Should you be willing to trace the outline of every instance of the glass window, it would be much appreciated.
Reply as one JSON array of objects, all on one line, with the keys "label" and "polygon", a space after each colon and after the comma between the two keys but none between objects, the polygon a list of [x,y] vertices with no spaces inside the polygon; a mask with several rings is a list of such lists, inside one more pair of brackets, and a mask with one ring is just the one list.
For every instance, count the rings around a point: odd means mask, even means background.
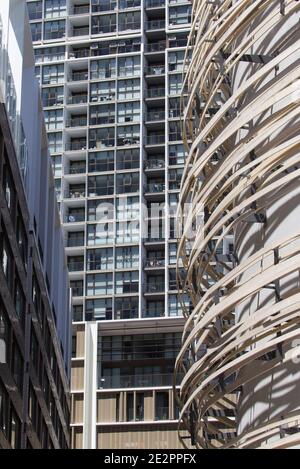
[{"label": "glass window", "polygon": [[114,227],[113,222],[100,222],[95,225],[88,225],[88,245],[97,245],[112,244],[114,239]]},{"label": "glass window", "polygon": [[117,223],[116,232],[116,243],[120,244],[121,243],[134,243],[139,241],[139,225],[138,221],[132,221],[128,222],[124,221],[126,222],[119,222]]},{"label": "glass window", "polygon": [[117,272],[116,275],[115,293],[117,294],[130,293],[137,293],[139,288],[139,275],[138,271],[129,272],[125,271],[127,272]]},{"label": "glass window", "polygon": [[138,79],[129,79],[125,80],[119,80],[118,83],[118,99],[120,100],[131,99],[135,99],[140,97],[140,80]]},{"label": "glass window", "polygon": [[92,34],[102,34],[116,32],[117,27],[116,22],[116,14],[108,14],[110,15],[92,16]]},{"label": "glass window", "polygon": [[129,125],[127,126],[122,126],[118,127],[117,134],[117,145],[120,146],[134,145],[138,145],[140,141],[140,126],[138,125]]},{"label": "glass window", "polygon": [[42,4],[43,4],[42,0],[38,1],[32,2],[27,2],[27,4],[29,19],[30,21],[35,20],[42,19],[42,15],[43,11]]},{"label": "glass window", "polygon": [[182,86],[182,82],[183,78],[182,74],[175,74],[173,75],[169,75],[169,93],[170,95],[181,94]]},{"label": "glass window", "polygon": [[63,110],[61,109],[57,109],[55,110],[45,110],[44,113],[46,128],[48,130],[62,130],[63,128]]},{"label": "glass window", "polygon": [[95,83],[91,83],[90,88],[90,101],[93,102],[102,102],[113,101],[115,98],[115,82],[105,81],[106,82]]},{"label": "glass window", "polygon": [[116,169],[118,170],[139,168],[140,164],[140,152],[139,148],[130,148],[132,149],[127,149],[120,151],[119,149],[117,152],[117,161],[116,163],[117,167]]},{"label": "glass window", "polygon": [[91,106],[90,109],[90,114],[89,121],[90,125],[100,125],[111,124],[115,123],[115,105],[113,104],[103,104],[105,105],[95,106]]},{"label": "glass window", "polygon": [[139,122],[140,118],[140,103],[138,102],[129,102],[127,103],[119,103],[118,106],[118,123],[131,122]]},{"label": "glass window", "polygon": [[116,189],[117,189],[116,193],[119,194],[128,193],[139,192],[139,173],[128,173],[124,174],[117,174],[116,185]]},{"label": "glass window", "polygon": [[97,79],[97,80],[101,80],[109,78],[115,78],[116,76],[116,59],[103,59],[101,60],[95,60],[91,61],[90,66],[90,77],[92,80]]},{"label": "glass window", "polygon": [[61,17],[66,15],[66,0],[45,0],[45,18],[50,18]]},{"label": "glass window", "polygon": [[101,152],[94,152],[89,153],[89,172],[94,172],[113,171],[114,169],[114,152],[112,151],[103,151]]},{"label": "glass window", "polygon": [[172,25],[178,25],[187,24],[191,22],[191,6],[189,5],[179,5],[181,6],[170,7],[169,12],[169,24]]},{"label": "glass window", "polygon": [[48,146],[50,153],[50,154],[57,153],[61,153],[63,149],[62,140],[62,133],[48,133]]},{"label": "glass window", "polygon": [[43,73],[42,78],[42,82],[45,86],[45,84],[50,84],[63,83],[64,81],[64,64],[60,64],[56,65],[46,65],[42,67]]},{"label": "glass window", "polygon": [[118,75],[119,77],[126,76],[139,76],[140,74],[140,56],[134,56],[132,57],[120,57],[118,61]]},{"label": "glass window", "polygon": [[141,28],[141,15],[140,11],[134,11],[132,12],[120,13],[118,17],[118,26],[119,31],[136,30]]},{"label": "glass window", "polygon": [[179,144],[175,145],[170,145],[169,148],[169,165],[175,165],[184,164],[185,160],[185,152],[184,147],[182,144]]},{"label": "glass window", "polygon": [[32,40],[33,42],[37,41],[41,41],[42,37],[42,23],[31,23],[30,26],[31,30]]},{"label": "glass window", "polygon": [[108,195],[112,195],[114,192],[114,175],[107,175],[105,176],[90,176],[88,179],[88,196],[91,197]]},{"label": "glass window", "polygon": [[112,319],[112,300],[110,299],[97,299],[93,300],[87,300],[86,303],[86,320],[107,320]]},{"label": "glass window", "polygon": [[65,20],[59,20],[57,21],[48,21],[44,23],[44,38],[45,40],[49,40],[63,38],[65,35]]},{"label": "glass window", "polygon": [[0,305],[0,364],[4,364],[9,362],[9,351],[10,345],[9,341],[10,333],[10,327],[6,314],[3,309],[2,305]]},{"label": "glass window", "polygon": [[43,88],[42,93],[43,106],[45,107],[58,106],[62,106],[64,101],[64,86],[60,86],[58,87]]},{"label": "glass window", "polygon": [[116,206],[116,216],[117,220],[129,220],[138,219],[139,217],[140,209],[139,202],[139,198],[138,196],[134,197],[128,196],[130,197],[121,197],[117,199]]},{"label": "glass window", "polygon": [[139,264],[139,247],[137,246],[132,246],[128,247],[116,248],[116,256],[115,260],[117,269],[126,268],[138,268]]},{"label": "glass window", "polygon": [[87,253],[87,270],[108,270],[113,269],[113,249],[111,248],[107,248],[105,249],[100,249],[88,250]]},{"label": "glass window", "polygon": [[112,274],[88,274],[86,278],[86,279],[87,284],[86,291],[87,296],[104,295],[112,294]]}]

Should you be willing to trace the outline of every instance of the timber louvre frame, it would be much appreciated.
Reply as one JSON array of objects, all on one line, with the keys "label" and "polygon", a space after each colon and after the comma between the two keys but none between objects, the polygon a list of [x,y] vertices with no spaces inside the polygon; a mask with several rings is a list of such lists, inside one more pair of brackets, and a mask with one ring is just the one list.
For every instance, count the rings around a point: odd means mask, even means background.
[{"label": "timber louvre frame", "polygon": [[[300,339],[300,296],[299,292],[300,236],[299,218],[290,219],[299,205],[300,152],[300,2],[295,0],[284,1],[264,0],[210,1],[194,0],[189,44],[193,49],[185,80],[189,97],[183,103],[183,135],[188,154],[181,185],[178,216],[181,236],[178,252],[178,265],[182,261],[185,272],[177,268],[178,282],[184,292],[190,295],[194,308],[191,314],[182,305],[186,320],[181,349],[176,362],[175,373],[185,373],[178,398],[183,426],[190,431],[192,443],[199,448],[284,448],[300,444],[300,402],[291,401],[281,410],[270,400],[275,393],[271,385],[268,412],[263,412],[251,398],[273,378],[274,382],[283,371],[290,377],[297,369],[294,345]],[[199,213],[199,206],[204,209],[204,224],[198,228],[192,241],[188,236]],[[218,250],[229,236],[234,237],[233,251],[220,257]],[[283,377],[278,384],[285,384]]]}]

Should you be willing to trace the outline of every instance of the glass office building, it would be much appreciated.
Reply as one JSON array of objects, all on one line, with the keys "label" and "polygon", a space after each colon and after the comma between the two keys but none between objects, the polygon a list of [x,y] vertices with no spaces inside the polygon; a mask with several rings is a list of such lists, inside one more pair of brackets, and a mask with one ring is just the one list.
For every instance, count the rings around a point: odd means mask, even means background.
[{"label": "glass office building", "polygon": [[183,320],[178,296],[175,270],[177,251],[175,216],[185,155],[181,137],[179,114],[179,97],[182,89],[184,59],[190,25],[191,4],[187,1],[175,0],[27,0],[35,52],[36,74],[40,81],[45,118],[65,239],[73,296],[72,422],[72,448],[120,448],[124,447],[175,448],[180,445],[177,438],[178,414],[172,390],[172,376],[175,358],[179,349]]}]

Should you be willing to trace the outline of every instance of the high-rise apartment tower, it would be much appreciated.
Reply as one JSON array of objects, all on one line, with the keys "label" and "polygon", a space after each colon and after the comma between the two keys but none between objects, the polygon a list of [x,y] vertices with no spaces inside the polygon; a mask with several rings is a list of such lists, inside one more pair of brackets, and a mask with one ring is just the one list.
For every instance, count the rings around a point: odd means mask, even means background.
[{"label": "high-rise apartment tower", "polygon": [[175,359],[179,350],[183,323],[180,305],[178,301],[175,269],[177,244],[174,221],[185,154],[181,138],[179,119],[179,96],[182,88],[183,62],[190,25],[190,2],[176,0],[27,0],[36,60],[36,74],[40,79],[45,117],[65,238],[73,297],[72,422],[72,447],[77,448],[174,448],[181,444],[177,438],[178,411],[172,391],[172,377]]}]

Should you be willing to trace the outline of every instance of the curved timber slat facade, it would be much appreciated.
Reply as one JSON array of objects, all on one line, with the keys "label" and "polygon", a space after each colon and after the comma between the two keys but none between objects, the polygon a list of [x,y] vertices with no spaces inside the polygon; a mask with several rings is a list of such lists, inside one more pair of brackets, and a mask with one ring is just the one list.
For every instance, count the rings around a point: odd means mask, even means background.
[{"label": "curved timber slat facade", "polygon": [[[178,278],[184,292],[190,294],[194,307],[192,314],[187,311],[181,351],[177,360],[175,373],[184,373],[179,398],[183,423],[190,433],[193,443],[200,448],[282,448],[295,447],[300,444],[299,424],[300,420],[299,365],[300,313],[299,269],[300,265],[300,61],[300,1],[245,0],[213,2],[194,0],[190,45],[194,48],[186,76],[189,98],[184,103],[184,138],[189,153],[182,180],[179,211],[182,234],[177,260],[185,269],[178,268]],[[196,226],[194,238],[190,234],[201,214],[204,220]]]}]

